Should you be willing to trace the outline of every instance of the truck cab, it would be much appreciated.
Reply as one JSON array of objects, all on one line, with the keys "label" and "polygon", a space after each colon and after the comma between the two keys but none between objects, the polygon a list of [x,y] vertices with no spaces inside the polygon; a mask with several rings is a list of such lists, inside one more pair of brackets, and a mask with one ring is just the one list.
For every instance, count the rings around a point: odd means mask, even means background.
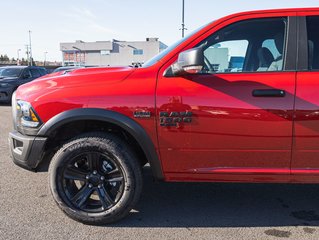
[{"label": "truck cab", "polygon": [[319,104],[317,79],[319,75],[319,8],[307,9],[287,9],[247,12],[230,15],[204,26],[165,50],[139,68],[119,67],[79,69],[56,73],[19,87],[12,99],[14,128],[9,137],[13,161],[24,168],[35,170],[42,162],[49,162],[50,187],[53,197],[63,211],[71,218],[89,224],[103,224],[116,221],[127,215],[137,202],[142,188],[142,166],[149,163],[155,179],[165,181],[241,182],[264,183],[319,183],[319,143],[318,139],[319,123]]}]

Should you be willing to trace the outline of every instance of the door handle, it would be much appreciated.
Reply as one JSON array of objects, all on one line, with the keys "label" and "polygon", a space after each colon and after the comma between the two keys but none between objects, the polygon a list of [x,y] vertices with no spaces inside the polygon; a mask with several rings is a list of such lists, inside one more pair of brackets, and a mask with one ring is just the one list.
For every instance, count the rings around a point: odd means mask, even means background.
[{"label": "door handle", "polygon": [[285,92],[284,90],[276,89],[256,89],[252,91],[253,98],[254,97],[283,97],[285,96]]}]

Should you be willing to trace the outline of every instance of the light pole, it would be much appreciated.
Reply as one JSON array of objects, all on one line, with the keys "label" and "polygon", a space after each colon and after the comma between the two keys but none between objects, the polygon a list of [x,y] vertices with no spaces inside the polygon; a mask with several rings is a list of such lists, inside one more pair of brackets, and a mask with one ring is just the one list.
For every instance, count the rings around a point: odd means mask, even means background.
[{"label": "light pole", "polygon": [[30,66],[34,65],[33,64],[32,52],[31,37],[31,30],[29,30],[29,44],[30,58]]},{"label": "light pole", "polygon": [[29,50],[29,45],[25,45],[26,47],[26,52],[27,56],[28,66],[30,65],[30,61],[29,54],[30,53]]},{"label": "light pole", "polygon": [[19,54],[21,50],[22,49],[18,49],[17,52],[17,65],[20,65],[19,58]]},{"label": "light pole", "polygon": [[182,0],[182,25],[181,23],[182,27],[181,29],[182,31],[182,38],[184,38],[185,29],[186,30],[188,29],[186,28],[185,27],[185,0]]},{"label": "light pole", "polygon": [[48,52],[44,52],[44,66],[43,64],[44,68],[46,64],[46,56]]}]

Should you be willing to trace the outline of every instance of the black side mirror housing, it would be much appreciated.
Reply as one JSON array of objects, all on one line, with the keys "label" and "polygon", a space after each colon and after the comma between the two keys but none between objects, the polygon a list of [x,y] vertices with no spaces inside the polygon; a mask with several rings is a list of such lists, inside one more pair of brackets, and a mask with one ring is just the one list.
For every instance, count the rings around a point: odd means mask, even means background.
[{"label": "black side mirror housing", "polygon": [[203,48],[201,47],[196,47],[198,48],[193,48],[182,52],[179,54],[177,62],[173,64],[170,68],[165,71],[164,76],[181,76],[189,74],[196,74],[202,70],[204,66],[204,55]]}]

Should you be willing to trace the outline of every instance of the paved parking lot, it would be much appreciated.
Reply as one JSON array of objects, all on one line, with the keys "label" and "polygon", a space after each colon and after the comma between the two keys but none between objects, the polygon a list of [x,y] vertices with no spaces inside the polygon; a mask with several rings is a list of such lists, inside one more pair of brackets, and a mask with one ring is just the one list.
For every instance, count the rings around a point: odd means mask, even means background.
[{"label": "paved parking lot", "polygon": [[11,161],[8,151],[7,137],[11,127],[11,106],[0,105],[0,239],[228,239],[319,239],[319,185],[231,184],[187,183],[159,183],[153,182],[149,169],[145,168],[144,190],[138,206],[131,213],[129,217],[119,223],[103,227],[87,226],[69,219],[60,211],[51,198],[47,185],[47,172],[35,173],[24,170],[14,165]]}]

